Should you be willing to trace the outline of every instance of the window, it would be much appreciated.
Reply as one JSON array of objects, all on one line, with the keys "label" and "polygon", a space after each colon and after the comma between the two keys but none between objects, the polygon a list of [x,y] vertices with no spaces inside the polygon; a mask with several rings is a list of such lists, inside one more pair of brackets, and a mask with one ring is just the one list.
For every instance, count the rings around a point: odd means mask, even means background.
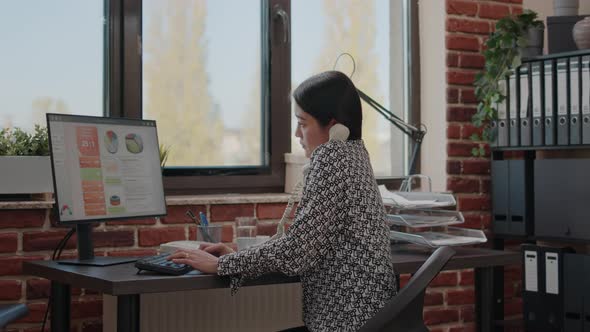
[{"label": "window", "polygon": [[[413,1],[365,0],[292,0],[292,65],[293,89],[306,78],[318,72],[334,69],[337,59],[339,58],[336,69],[353,76],[352,80],[358,88],[392,112],[408,122],[413,122],[417,120],[408,110],[412,107],[404,102],[410,97],[411,91],[407,91],[403,88],[410,83],[405,80],[412,74],[405,72],[406,62],[411,55],[408,51],[409,43],[407,33],[411,30],[406,26],[410,23],[408,19]],[[363,139],[369,152],[376,176],[407,175],[408,145],[407,138],[363,101]],[[297,141],[292,139],[292,151],[302,151]],[[347,56],[339,57],[343,52],[352,55],[354,62]]]},{"label": "window", "polygon": [[105,46],[105,9],[102,1],[55,0],[49,1],[20,0],[18,1],[5,1],[0,4],[0,40],[2,40],[2,51],[0,58],[0,128],[18,127],[28,131],[33,129],[34,124],[46,125],[45,112],[93,115],[104,115],[104,61],[103,50]]}]

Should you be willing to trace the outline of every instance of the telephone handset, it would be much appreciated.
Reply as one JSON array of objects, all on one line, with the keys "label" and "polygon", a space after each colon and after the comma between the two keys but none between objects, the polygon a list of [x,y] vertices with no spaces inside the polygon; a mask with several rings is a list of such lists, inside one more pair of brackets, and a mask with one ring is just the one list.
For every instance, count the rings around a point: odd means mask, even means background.
[{"label": "telephone handset", "polygon": [[[289,220],[295,200],[301,195],[304,185],[304,181],[309,170],[310,164],[303,165],[303,179],[298,182],[295,186],[290,196],[286,207],[280,221],[277,226],[277,231],[275,235],[270,239],[276,239],[284,236],[285,227],[285,223]],[[339,123],[335,123],[330,129],[329,132],[329,141],[338,140],[344,141],[347,140],[350,133],[349,129],[345,126]]]}]

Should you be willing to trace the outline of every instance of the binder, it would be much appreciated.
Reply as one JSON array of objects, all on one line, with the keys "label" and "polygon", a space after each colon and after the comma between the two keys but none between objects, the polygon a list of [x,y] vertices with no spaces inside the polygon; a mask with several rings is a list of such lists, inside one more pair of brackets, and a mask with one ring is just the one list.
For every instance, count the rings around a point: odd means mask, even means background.
[{"label": "binder", "polygon": [[580,121],[581,117],[580,112],[580,78],[579,57],[571,57],[569,60],[569,101],[570,118],[570,134],[569,145],[576,145],[581,144],[581,128]]},{"label": "binder", "polygon": [[[498,82],[500,91],[502,95],[507,96],[502,102],[498,103],[497,107],[498,115],[498,119],[496,127],[496,139],[498,147],[505,147],[509,145],[508,139],[507,112],[507,104],[508,100],[507,89],[507,78]],[[589,134],[589,140],[590,138],[590,132]],[[590,129],[590,123],[589,126]]]},{"label": "binder", "polygon": [[576,254],[565,254],[564,261],[564,331],[583,331],[583,310],[584,298],[583,285],[585,284],[584,267],[585,259],[584,255]]},{"label": "binder", "polygon": [[519,100],[518,101],[520,124],[520,146],[531,146],[531,139],[532,135],[531,128],[532,117],[531,116],[530,106],[529,71],[529,64],[524,64],[519,68],[518,75],[519,82],[518,87]]},{"label": "binder", "polygon": [[565,270],[565,258],[572,249],[566,248],[557,248],[538,246],[530,244],[522,244],[524,264],[523,301],[525,324],[527,331],[563,331],[564,315],[564,286],[568,285],[564,282]]},{"label": "binder", "polygon": [[582,57],[581,82],[581,101],[582,123],[582,144],[590,144],[590,55]]},{"label": "binder", "polygon": [[545,119],[544,131],[545,135],[545,145],[549,146],[552,145],[556,145],[556,138],[557,134],[556,125],[554,89],[555,84],[554,75],[554,61],[550,60],[544,61],[544,67],[543,88],[544,94],[543,103]]},{"label": "binder", "polygon": [[535,146],[542,146],[544,143],[544,128],[543,124],[544,120],[542,104],[543,91],[541,82],[542,68],[542,62],[534,62],[531,67],[531,88],[532,114],[533,119],[532,124],[532,144]]},{"label": "binder", "polygon": [[557,92],[556,96],[557,102],[557,145],[568,145],[569,141],[569,108],[568,101],[569,97],[568,88],[569,83],[568,80],[569,73],[568,68],[568,63],[567,59],[559,59],[557,62]]},{"label": "binder", "polygon": [[495,234],[510,234],[509,227],[509,222],[508,218],[509,214],[509,160],[492,160],[491,165],[491,172],[493,176],[491,180],[492,198],[492,206],[493,228]]},{"label": "binder", "polygon": [[509,77],[508,87],[509,91],[509,106],[508,113],[510,121],[509,122],[509,146],[519,146],[520,135],[519,130],[519,116],[518,111],[517,78],[516,73],[512,72]]}]

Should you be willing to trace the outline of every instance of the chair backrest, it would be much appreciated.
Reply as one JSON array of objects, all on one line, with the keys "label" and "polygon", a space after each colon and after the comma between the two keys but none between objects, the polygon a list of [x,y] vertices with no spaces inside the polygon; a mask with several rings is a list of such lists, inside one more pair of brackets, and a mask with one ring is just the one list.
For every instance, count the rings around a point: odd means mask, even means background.
[{"label": "chair backrest", "polygon": [[412,277],[404,288],[395,296],[364,325],[360,330],[364,332],[384,331],[424,332],[429,331],[425,325],[423,319],[423,307],[425,290],[429,284],[444,267],[455,253],[455,250],[450,247],[440,247],[432,254]]},{"label": "chair backrest", "polygon": [[28,314],[28,308],[26,304],[11,304],[9,305],[0,305],[0,329],[3,329],[7,325],[12,322]]}]

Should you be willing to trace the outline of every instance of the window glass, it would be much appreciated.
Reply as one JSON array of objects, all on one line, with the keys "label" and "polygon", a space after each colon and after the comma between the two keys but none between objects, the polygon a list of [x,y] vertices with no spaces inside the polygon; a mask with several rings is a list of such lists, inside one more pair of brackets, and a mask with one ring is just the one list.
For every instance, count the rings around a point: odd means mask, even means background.
[{"label": "window glass", "polygon": [[157,120],[159,143],[170,148],[170,152],[166,167],[200,167],[261,166],[265,163],[263,142],[264,138],[261,124],[264,120],[261,101],[261,16],[260,1],[228,0],[190,0],[176,1],[144,0],[142,9],[143,95],[143,118]]},{"label": "window glass", "polygon": [[106,45],[104,35],[104,5],[102,1],[56,0],[47,1],[27,0],[5,1],[0,3],[0,38],[2,45],[0,56],[0,124],[1,128],[18,127],[30,131],[35,124],[46,125],[45,112],[89,115],[103,115],[103,103],[104,64],[103,49]]},{"label": "window glass", "polygon": [[[341,53],[348,53],[353,56],[356,66],[352,79],[357,87],[387,109],[398,115],[403,113],[398,107],[391,109],[393,94],[389,79],[394,76],[401,80],[403,76],[400,68],[392,65],[392,35],[402,36],[397,24],[390,23],[390,15],[395,15],[394,20],[401,20],[401,10],[391,9],[389,0],[297,0],[292,2],[292,89],[308,77],[319,72],[334,69],[342,71],[350,76],[353,70],[353,65],[350,57],[342,56],[335,67],[336,60]],[[363,101],[363,139],[369,152],[376,175],[401,175],[402,167],[402,153],[396,153],[404,143],[392,129],[392,125]],[[303,152],[297,139],[293,136],[292,145],[292,152]],[[296,128],[294,120],[291,128]]]}]

